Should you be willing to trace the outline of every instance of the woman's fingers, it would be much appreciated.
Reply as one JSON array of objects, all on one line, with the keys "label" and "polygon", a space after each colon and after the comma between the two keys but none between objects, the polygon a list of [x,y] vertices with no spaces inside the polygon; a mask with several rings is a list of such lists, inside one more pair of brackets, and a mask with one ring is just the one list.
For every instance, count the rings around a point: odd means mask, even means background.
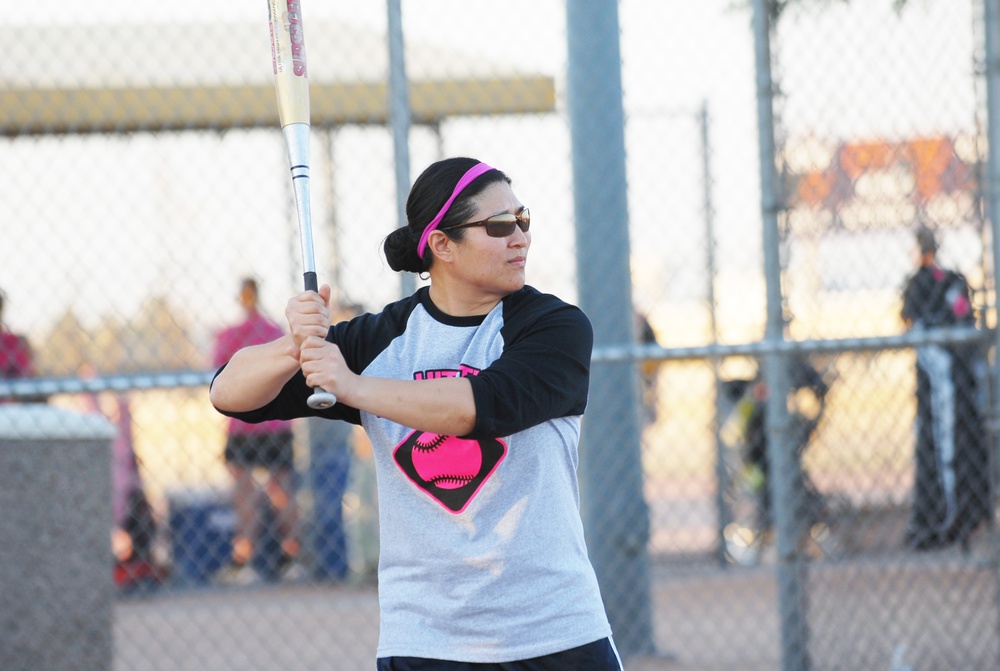
[{"label": "woman's fingers", "polygon": [[305,340],[310,337],[325,338],[329,328],[329,306],[321,295],[311,291],[306,291],[290,299],[286,306],[285,315],[288,322],[290,333],[297,347],[301,348]]}]

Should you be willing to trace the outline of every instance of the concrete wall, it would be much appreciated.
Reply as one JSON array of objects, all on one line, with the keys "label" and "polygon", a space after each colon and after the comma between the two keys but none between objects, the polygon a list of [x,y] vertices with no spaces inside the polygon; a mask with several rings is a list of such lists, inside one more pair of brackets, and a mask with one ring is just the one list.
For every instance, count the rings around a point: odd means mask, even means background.
[{"label": "concrete wall", "polygon": [[112,627],[114,592],[110,538],[112,520],[109,445],[115,429],[101,417],[81,415],[43,405],[0,404],[0,668],[10,671],[110,670],[112,661]]}]

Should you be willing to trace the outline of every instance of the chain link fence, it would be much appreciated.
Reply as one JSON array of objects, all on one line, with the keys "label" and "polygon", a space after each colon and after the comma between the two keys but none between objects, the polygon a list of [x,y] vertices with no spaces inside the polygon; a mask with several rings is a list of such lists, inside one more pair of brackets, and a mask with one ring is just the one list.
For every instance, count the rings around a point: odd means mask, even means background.
[{"label": "chain link fence", "polygon": [[[583,477],[584,512],[610,505],[614,529],[587,526],[592,555],[603,556],[609,544],[628,558],[625,576],[596,561],[627,669],[992,669],[1000,665],[1000,604],[994,524],[996,469],[990,338],[996,323],[987,166],[988,21],[978,0],[916,0],[654,3],[618,2],[629,258],[635,343],[598,343],[594,374],[626,366],[636,394],[591,392],[611,448],[584,443],[582,461],[637,438],[641,483],[622,494],[613,477]],[[363,432],[324,422],[293,422],[290,463],[278,473],[258,470],[240,491],[223,459],[227,424],[207,401],[217,335],[242,319],[241,280],[256,280],[261,310],[280,324],[285,301],[301,287],[299,251],[283,141],[277,127],[264,8],[207,8],[195,3],[88,3],[88,11],[47,1],[25,16],[4,3],[0,173],[7,197],[0,265],[4,327],[25,337],[34,354],[29,377],[0,382],[0,396],[104,415],[120,429],[113,445],[114,504],[107,566],[116,581],[114,669],[372,669],[377,633],[378,488]],[[469,154],[503,168],[535,220],[529,283],[573,302],[609,305],[616,297],[580,295],[609,269],[580,264],[579,234],[603,240],[609,230],[578,230],[569,81],[573,29],[564,1],[518,0],[488,9],[453,0],[402,3],[413,175],[441,156]],[[381,240],[398,225],[386,5],[341,7],[305,4],[312,102],[312,205],[319,276],[343,308],[376,310],[408,289],[381,258]],[[239,495],[254,505],[256,544],[243,572],[231,567]],[[933,232],[939,269],[918,280],[917,230]],[[601,332],[610,310],[589,310]]]}]

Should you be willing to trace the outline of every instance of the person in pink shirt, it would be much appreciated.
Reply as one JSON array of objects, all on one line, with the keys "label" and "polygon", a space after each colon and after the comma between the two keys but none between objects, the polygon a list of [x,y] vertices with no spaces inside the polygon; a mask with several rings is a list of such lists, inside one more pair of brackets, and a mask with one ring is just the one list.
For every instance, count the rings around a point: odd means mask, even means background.
[{"label": "person in pink shirt", "polygon": [[5,294],[0,290],[0,379],[13,379],[30,377],[34,375],[32,350],[26,338],[9,330],[2,320]]},{"label": "person in pink shirt", "polygon": [[[234,481],[233,505],[236,518],[232,548],[232,568],[242,569],[254,555],[255,542],[260,536],[259,496],[261,491],[269,498],[275,514],[281,549],[281,563],[286,564],[298,554],[299,545],[296,536],[297,510],[294,491],[295,479],[292,425],[288,420],[272,420],[254,425],[230,418],[223,458]],[[212,360],[216,367],[224,365],[239,349],[269,342],[283,335],[282,328],[261,312],[258,305],[258,284],[253,278],[244,278],[241,283],[239,300],[247,315],[242,322],[222,330],[217,336]],[[254,478],[254,470],[263,470],[268,477],[260,490]],[[267,566],[267,574],[277,576],[279,567]]]}]

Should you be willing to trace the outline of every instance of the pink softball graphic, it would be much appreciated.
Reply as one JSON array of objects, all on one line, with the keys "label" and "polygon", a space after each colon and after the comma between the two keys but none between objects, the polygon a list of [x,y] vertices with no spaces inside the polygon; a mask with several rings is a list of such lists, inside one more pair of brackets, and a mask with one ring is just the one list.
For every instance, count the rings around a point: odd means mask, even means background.
[{"label": "pink softball graphic", "polygon": [[412,461],[415,471],[424,481],[442,489],[458,489],[468,484],[480,473],[483,458],[482,449],[477,441],[425,432],[418,436],[412,450]]},{"label": "pink softball graphic", "polygon": [[475,497],[506,456],[507,444],[499,438],[487,438],[472,440],[426,432],[412,431],[394,450],[393,459],[404,474],[415,486],[452,513],[461,514]]}]

